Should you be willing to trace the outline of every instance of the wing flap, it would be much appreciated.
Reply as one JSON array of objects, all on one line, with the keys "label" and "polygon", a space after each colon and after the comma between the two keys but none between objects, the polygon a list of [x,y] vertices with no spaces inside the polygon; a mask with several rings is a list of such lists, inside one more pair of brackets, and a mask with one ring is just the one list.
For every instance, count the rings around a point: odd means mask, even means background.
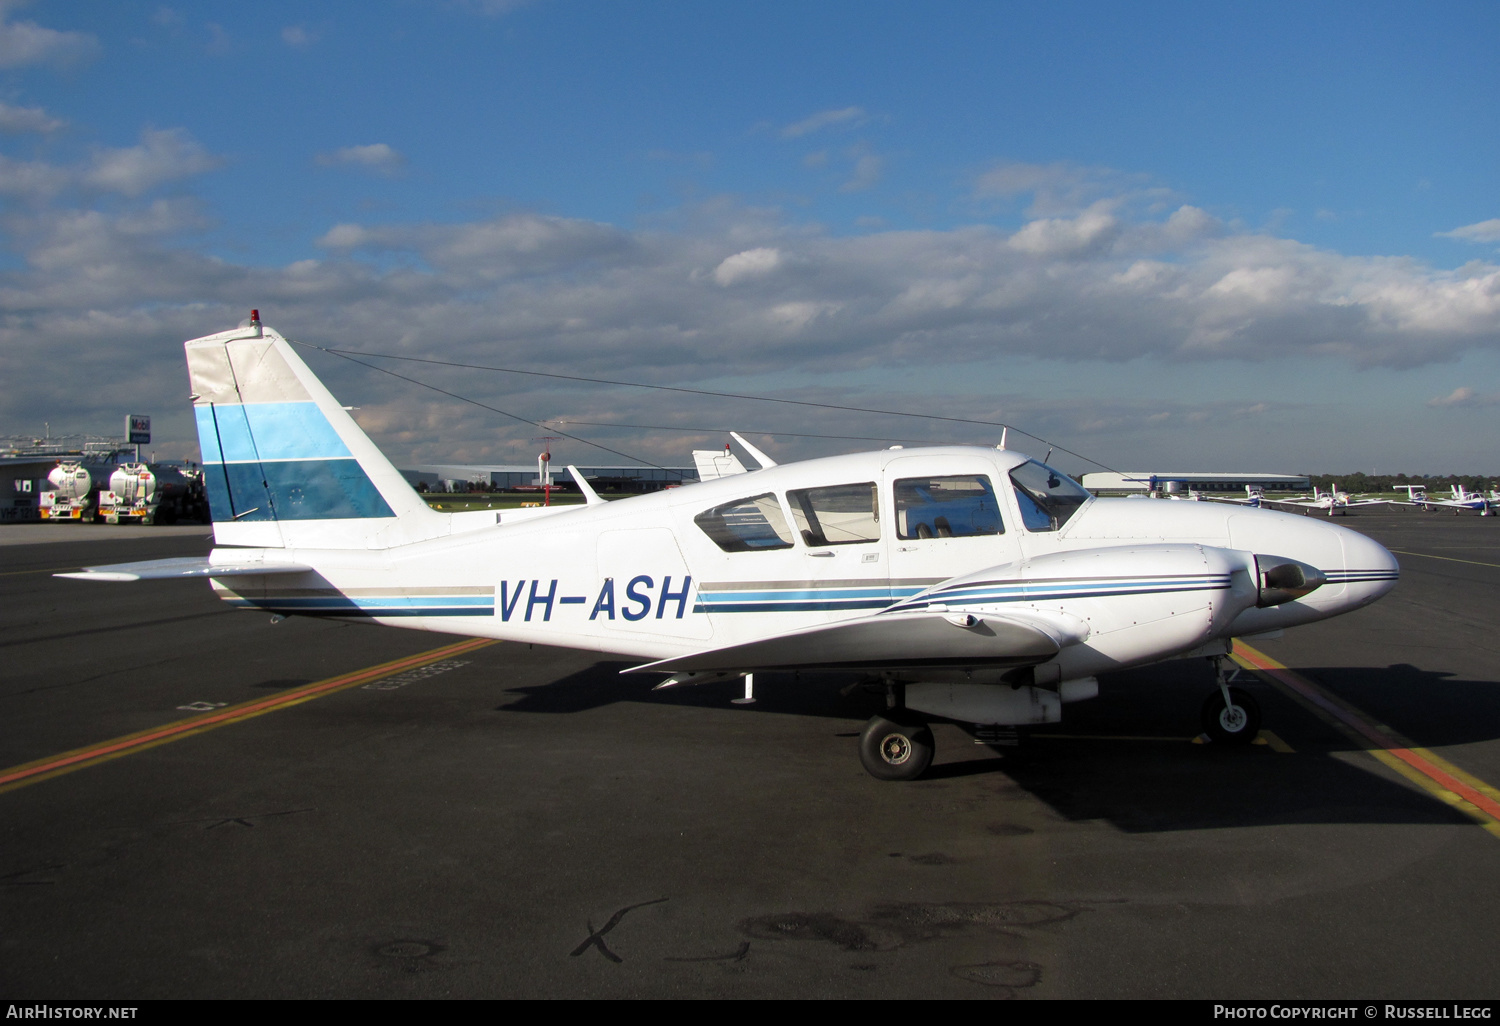
[{"label": "wing flap", "polygon": [[907,614],[887,614],[807,629],[747,643],[680,656],[636,667],[623,672],[677,672],[895,668],[929,666],[1022,666],[1043,663],[1057,654],[1061,647],[1078,639],[1065,629],[1051,632],[1040,622],[983,614],[949,614],[923,612]]},{"label": "wing flap", "polygon": [[54,577],[96,581],[124,582],[144,580],[186,578],[203,578],[307,572],[314,568],[301,564],[254,562],[213,564],[208,557],[181,557],[88,567],[76,572],[53,574]]}]

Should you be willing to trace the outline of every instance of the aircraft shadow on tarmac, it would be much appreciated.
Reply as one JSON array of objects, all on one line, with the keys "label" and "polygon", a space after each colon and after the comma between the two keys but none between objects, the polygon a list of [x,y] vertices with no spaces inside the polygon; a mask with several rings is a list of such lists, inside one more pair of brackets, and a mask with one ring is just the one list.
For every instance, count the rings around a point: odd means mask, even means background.
[{"label": "aircraft shadow on tarmac", "polygon": [[[1207,666],[1194,659],[1121,672],[1102,679],[1100,698],[1066,707],[1063,723],[1021,729],[1021,743],[995,758],[987,751],[940,734],[938,760],[922,780],[931,781],[1002,774],[1068,820],[1103,820],[1128,833],[1290,824],[1472,824],[1474,820],[1411,785],[1395,781],[1368,756],[1351,757],[1357,746],[1271,687],[1252,679],[1247,685],[1263,706],[1266,727],[1295,748],[1281,753],[1269,745],[1223,747],[1190,742],[1198,731],[1197,710],[1214,683]],[[1493,739],[1500,734],[1500,688],[1495,682],[1455,680],[1450,674],[1397,665],[1387,668],[1321,668],[1301,672],[1334,685],[1341,694],[1361,705],[1367,695],[1383,706],[1416,710],[1413,719],[1390,723],[1419,744],[1430,747]],[[516,699],[497,708],[505,713],[574,714],[622,702],[724,710],[741,693],[739,680],[653,692],[657,677],[619,676],[626,663],[601,662],[544,685],[509,689]],[[881,708],[881,696],[847,688],[849,681],[819,675],[757,674],[755,705],[734,707],[746,714],[775,713],[860,720]]]}]

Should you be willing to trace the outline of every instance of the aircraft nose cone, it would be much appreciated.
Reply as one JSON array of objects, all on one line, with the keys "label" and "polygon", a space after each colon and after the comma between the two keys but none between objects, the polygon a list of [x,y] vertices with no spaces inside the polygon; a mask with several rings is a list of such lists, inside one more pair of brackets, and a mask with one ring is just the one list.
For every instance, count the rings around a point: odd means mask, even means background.
[{"label": "aircraft nose cone", "polygon": [[1344,556],[1342,572],[1329,573],[1330,580],[1342,580],[1348,590],[1346,594],[1355,606],[1367,604],[1386,594],[1395,584],[1399,577],[1399,566],[1393,554],[1378,542],[1358,532],[1346,529],[1342,538]]}]

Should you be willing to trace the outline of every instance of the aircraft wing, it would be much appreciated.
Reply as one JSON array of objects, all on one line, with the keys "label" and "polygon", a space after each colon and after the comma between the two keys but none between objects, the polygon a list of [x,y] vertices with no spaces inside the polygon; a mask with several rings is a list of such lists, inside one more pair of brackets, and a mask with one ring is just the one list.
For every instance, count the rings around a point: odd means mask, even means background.
[{"label": "aircraft wing", "polygon": [[307,572],[314,568],[300,564],[253,562],[212,564],[208,557],[183,557],[87,567],[77,572],[53,574],[57,577],[97,581],[125,582],[143,580],[237,576]]},{"label": "aircraft wing", "polygon": [[1077,625],[1051,621],[1041,614],[1009,615],[927,612],[883,614],[788,633],[751,642],[671,658],[632,668],[623,672],[675,672],[894,668],[930,666],[1023,666],[1040,664],[1055,656],[1063,646],[1082,640]]}]

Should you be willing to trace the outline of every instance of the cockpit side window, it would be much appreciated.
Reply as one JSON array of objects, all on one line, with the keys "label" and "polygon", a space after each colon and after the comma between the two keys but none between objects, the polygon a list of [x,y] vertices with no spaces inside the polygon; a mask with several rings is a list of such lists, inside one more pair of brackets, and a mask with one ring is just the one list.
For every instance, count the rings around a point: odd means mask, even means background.
[{"label": "cockpit side window", "polygon": [[837,486],[789,491],[787,495],[797,529],[808,546],[817,547],[875,541],[880,537],[878,506],[875,483],[860,483]]},{"label": "cockpit side window", "polygon": [[774,492],[759,495],[737,500],[708,509],[694,517],[694,522],[725,552],[759,551],[792,548],[793,538],[781,506]]},{"label": "cockpit side window", "polygon": [[956,475],[951,476],[898,479],[894,485],[897,536],[901,539],[978,536],[1004,534],[1004,528],[996,496],[989,478],[983,475]]},{"label": "cockpit side window", "polygon": [[1060,529],[1092,495],[1075,481],[1045,464],[1031,460],[1011,470],[1010,474],[1024,526],[1030,532],[1046,532]]}]

